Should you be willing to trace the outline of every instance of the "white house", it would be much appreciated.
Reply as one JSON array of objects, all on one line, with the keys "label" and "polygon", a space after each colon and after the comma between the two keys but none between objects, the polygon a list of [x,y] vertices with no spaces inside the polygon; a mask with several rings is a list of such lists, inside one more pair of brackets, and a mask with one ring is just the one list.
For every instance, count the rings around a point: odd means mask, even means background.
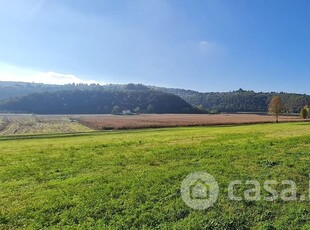
[{"label": "white house", "polygon": [[129,110],[123,110],[122,113],[122,115],[130,115],[131,113],[131,111]]}]

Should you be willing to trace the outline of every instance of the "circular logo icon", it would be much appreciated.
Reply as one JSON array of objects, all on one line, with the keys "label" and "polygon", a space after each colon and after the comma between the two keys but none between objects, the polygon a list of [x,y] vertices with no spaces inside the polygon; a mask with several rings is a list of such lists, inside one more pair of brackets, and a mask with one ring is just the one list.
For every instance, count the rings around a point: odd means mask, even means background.
[{"label": "circular logo icon", "polygon": [[219,186],[215,178],[211,174],[204,172],[196,172],[188,175],[183,181],[181,187],[181,196],[184,202],[190,207],[197,210],[203,210],[213,206],[216,201],[217,201],[219,193]]}]

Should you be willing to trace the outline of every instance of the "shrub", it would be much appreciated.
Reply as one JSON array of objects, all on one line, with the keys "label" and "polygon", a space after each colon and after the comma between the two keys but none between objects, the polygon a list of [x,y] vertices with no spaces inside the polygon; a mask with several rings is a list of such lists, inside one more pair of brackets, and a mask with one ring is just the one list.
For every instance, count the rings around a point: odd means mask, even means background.
[{"label": "shrub", "polygon": [[301,110],[300,115],[301,117],[305,119],[309,118],[309,108],[310,107],[306,106]]}]

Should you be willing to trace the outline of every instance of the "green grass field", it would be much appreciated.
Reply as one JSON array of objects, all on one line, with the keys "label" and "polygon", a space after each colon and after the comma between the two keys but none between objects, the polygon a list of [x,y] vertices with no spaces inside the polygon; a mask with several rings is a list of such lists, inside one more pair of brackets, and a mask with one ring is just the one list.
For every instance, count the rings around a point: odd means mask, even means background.
[{"label": "green grass field", "polygon": [[[29,229],[51,228],[56,229],[133,229],[137,228],[184,229],[310,229],[310,211],[309,200],[287,202],[279,200],[274,202],[260,201],[230,201],[227,196],[227,188],[230,181],[236,179],[244,181],[254,179],[262,183],[269,178],[279,181],[287,179],[294,180],[298,186],[298,196],[305,194],[308,199],[309,184],[310,140],[310,123],[288,123],[284,124],[273,124],[238,126],[181,128],[83,133],[75,134],[0,137],[0,229],[24,228]],[[189,208],[181,199],[180,190],[182,181],[188,174],[197,171],[204,171],[212,174],[217,180],[220,186],[220,194],[217,203],[211,208],[201,211]],[[246,188],[241,187],[237,192],[241,192]]]}]

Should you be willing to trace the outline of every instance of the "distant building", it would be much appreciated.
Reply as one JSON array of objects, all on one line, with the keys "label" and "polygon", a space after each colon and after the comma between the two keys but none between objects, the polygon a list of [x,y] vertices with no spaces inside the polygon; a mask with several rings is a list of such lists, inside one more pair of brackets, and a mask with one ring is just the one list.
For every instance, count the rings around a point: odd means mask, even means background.
[{"label": "distant building", "polygon": [[130,115],[131,113],[131,111],[129,110],[123,110],[122,113],[122,115]]}]

